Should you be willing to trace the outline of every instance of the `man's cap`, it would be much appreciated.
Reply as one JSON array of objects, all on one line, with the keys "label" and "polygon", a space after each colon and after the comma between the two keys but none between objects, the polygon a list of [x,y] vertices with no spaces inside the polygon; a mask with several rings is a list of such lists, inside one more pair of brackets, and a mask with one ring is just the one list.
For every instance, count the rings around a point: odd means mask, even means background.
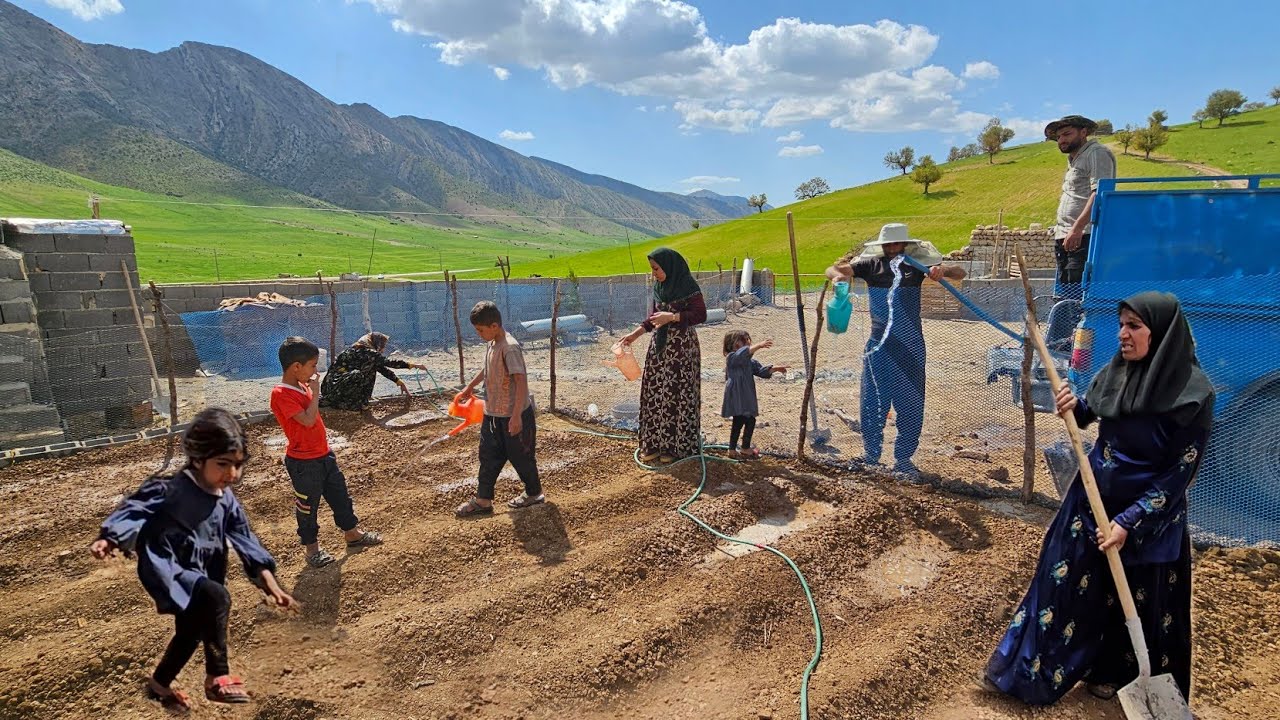
[{"label": "man's cap", "polygon": [[1097,130],[1097,123],[1089,118],[1079,115],[1067,115],[1046,125],[1044,131],[1046,139],[1055,139],[1058,131],[1064,127],[1073,127],[1082,128],[1090,132]]}]

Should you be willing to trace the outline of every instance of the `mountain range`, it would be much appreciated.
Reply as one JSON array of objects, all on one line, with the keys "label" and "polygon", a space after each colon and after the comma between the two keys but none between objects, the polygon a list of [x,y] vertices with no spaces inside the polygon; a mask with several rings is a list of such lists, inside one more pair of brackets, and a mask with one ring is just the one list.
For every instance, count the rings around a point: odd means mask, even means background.
[{"label": "mountain range", "polygon": [[543,229],[565,227],[601,234],[632,232],[654,236],[687,230],[694,219],[706,226],[754,212],[744,199],[701,190],[688,194],[654,191],[608,177],[586,173],[547,159],[526,156],[451,125],[412,116],[389,117],[368,104],[337,105],[292,76],[238,50],[190,41],[160,53],[82,42],[11,3],[0,2],[0,148],[100,181],[180,198],[297,205],[331,205],[354,210],[421,214],[415,217],[446,225],[459,216],[491,216],[505,225]]}]

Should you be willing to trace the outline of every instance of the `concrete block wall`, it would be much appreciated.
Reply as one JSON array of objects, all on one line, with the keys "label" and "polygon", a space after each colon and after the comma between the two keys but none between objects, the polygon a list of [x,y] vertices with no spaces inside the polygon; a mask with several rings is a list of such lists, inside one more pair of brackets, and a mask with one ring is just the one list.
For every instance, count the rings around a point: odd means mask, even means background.
[{"label": "concrete block wall", "polygon": [[[133,239],[127,234],[43,232],[21,232],[13,225],[4,226],[4,245],[22,254],[52,395],[70,439],[79,439],[119,429],[143,427],[150,423],[152,390],[150,367],[130,300],[129,283],[137,290],[139,282]],[[134,296],[142,311],[149,306],[139,293]],[[153,322],[148,316],[144,323],[148,330]]]},{"label": "concrete block wall", "polygon": [[35,321],[37,316],[21,252],[0,245],[0,449],[5,449],[62,442],[65,438],[60,414],[53,404],[40,334]]},{"label": "concrete block wall", "polygon": [[950,259],[984,261],[998,273],[1008,268],[1015,244],[1021,249],[1029,268],[1055,268],[1053,229],[1034,227],[1026,229],[1003,227],[992,225],[979,225],[972,231],[969,245],[948,255]]}]

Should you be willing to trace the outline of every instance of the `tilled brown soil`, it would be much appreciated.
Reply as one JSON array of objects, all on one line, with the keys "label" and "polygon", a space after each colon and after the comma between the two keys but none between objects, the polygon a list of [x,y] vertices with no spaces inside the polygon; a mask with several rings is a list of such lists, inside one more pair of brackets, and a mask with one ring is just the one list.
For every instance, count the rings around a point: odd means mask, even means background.
[{"label": "tilled brown soil", "polygon": [[[347,555],[325,570],[303,569],[275,424],[251,427],[253,458],[239,493],[260,536],[279,559],[281,580],[306,604],[301,617],[286,617],[265,607],[243,577],[232,577],[231,665],[256,695],[252,705],[227,708],[196,699],[195,717],[239,719],[386,718],[797,718],[801,674],[813,651],[813,629],[804,595],[793,573],[773,554],[757,551],[734,557],[674,509],[698,486],[699,466],[688,462],[667,473],[647,473],[632,463],[629,443],[573,433],[570,423],[543,413],[539,455],[549,503],[472,522],[455,521],[449,510],[471,493],[476,465],[474,432],[418,452],[451,425],[418,400],[413,406],[385,402],[368,414],[326,414],[362,520],[388,537],[385,546]],[[1056,707],[1034,710],[972,691],[970,679],[983,664],[1030,576],[1048,511],[999,500],[981,502],[871,477],[824,475],[804,466],[768,460],[752,465],[709,464],[707,491],[690,509],[721,531],[778,534],[780,525],[794,528],[775,542],[805,572],[822,620],[825,647],[808,696],[812,718],[1121,718],[1120,708],[1076,690]],[[21,464],[1,470],[0,579],[0,718],[124,718],[163,715],[139,690],[171,633],[171,620],[156,615],[128,560],[96,562],[85,551],[104,515],[167,456],[164,441]],[[1201,718],[1273,718],[1280,701],[1280,556],[1272,552],[1210,550],[1196,556],[1196,711]],[[198,656],[179,677],[179,686],[198,690],[203,671]],[[341,537],[326,521],[322,541],[337,551]],[[513,477],[500,480],[500,499],[519,490]]]}]

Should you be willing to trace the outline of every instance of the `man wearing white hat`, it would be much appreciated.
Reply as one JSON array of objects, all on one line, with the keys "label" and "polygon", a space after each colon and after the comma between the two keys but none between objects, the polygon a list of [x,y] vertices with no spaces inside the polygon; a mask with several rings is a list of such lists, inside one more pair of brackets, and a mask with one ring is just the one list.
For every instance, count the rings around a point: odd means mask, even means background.
[{"label": "man wearing white hat", "polygon": [[[862,254],[852,259],[847,256],[827,269],[827,277],[835,281],[849,281],[858,277],[867,283],[871,320],[871,332],[864,350],[861,390],[860,423],[867,465],[879,465],[886,419],[891,407],[896,413],[897,436],[894,445],[895,464],[893,470],[911,479],[918,478],[918,471],[912,459],[923,427],[926,353],[921,322],[920,289],[926,276],[935,281],[942,279],[961,280],[967,275],[962,267],[943,265],[941,255],[931,243],[910,237],[906,224],[892,223],[883,226],[877,239],[866,243]],[[903,261],[906,253],[930,269],[927,274]]]}]

